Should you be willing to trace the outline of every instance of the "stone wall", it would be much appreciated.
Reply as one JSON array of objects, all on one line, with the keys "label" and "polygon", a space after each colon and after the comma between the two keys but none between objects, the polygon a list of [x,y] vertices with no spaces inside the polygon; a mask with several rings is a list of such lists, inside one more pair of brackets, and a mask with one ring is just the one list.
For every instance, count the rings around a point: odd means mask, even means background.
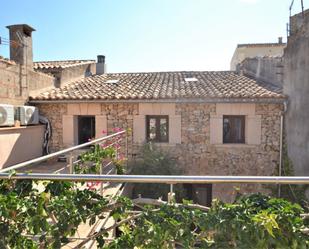
[{"label": "stone wall", "polygon": [[[184,169],[185,174],[190,175],[271,175],[275,173],[279,163],[280,131],[280,117],[283,106],[280,104],[259,104],[253,105],[254,114],[261,118],[260,127],[260,144],[212,144],[210,141],[210,121],[212,116],[217,114],[216,104],[192,104],[179,103],[175,105],[175,115],[181,115],[181,139],[180,143],[172,144],[159,144],[159,146],[168,151],[178,160],[179,167]],[[134,131],[134,117],[140,114],[139,104],[128,103],[100,104],[101,108],[100,116],[106,117],[106,126],[108,131],[112,131],[113,127],[128,128],[133,130],[132,134],[129,138],[129,145],[133,145],[129,152],[136,154],[140,144],[133,144]],[[62,115],[67,115],[67,104],[38,104],[40,112],[51,120],[53,129],[53,136],[51,145],[53,151],[63,148],[62,137]],[[221,198],[228,201],[233,199],[233,189],[231,184],[213,184],[213,196]],[[247,185],[241,184],[241,192],[262,190],[261,186],[255,185]]]},{"label": "stone wall", "polygon": [[48,74],[54,77],[55,79],[55,85],[56,87],[60,87],[66,84],[67,83],[89,76],[96,73],[96,64],[94,61],[93,63],[77,65],[69,67],[63,68],[48,68],[36,70],[37,71],[45,73],[43,74]]},{"label": "stone wall", "polygon": [[288,43],[284,53],[284,81],[283,88],[284,94],[288,95],[289,99],[287,111],[285,118],[286,126],[286,134],[288,149],[288,154],[293,163],[295,174],[305,176],[309,175],[309,169],[308,165],[309,159],[309,107],[309,31],[309,9],[305,13],[305,17],[304,20],[301,13],[292,17],[291,18],[291,34],[288,39]]},{"label": "stone wall", "polygon": [[[191,175],[271,175],[275,172],[279,162],[280,134],[280,116],[282,109],[282,105],[261,104],[257,104],[255,108],[255,113],[262,116],[261,125],[261,144],[257,145],[239,144],[226,144],[216,145],[210,144],[210,116],[216,112],[216,105],[212,104],[177,104],[177,112],[181,114],[182,118],[182,145],[176,146],[178,155],[179,163],[185,170],[186,174]],[[233,199],[233,184],[213,184],[213,196],[229,201]],[[241,192],[252,191],[263,191],[260,185],[247,185],[241,184]]]},{"label": "stone wall", "polygon": [[50,146],[51,152],[54,152],[63,148],[63,127],[62,116],[66,114],[67,112],[67,105],[65,104],[56,104],[58,105],[52,104],[45,104],[43,105],[37,105],[39,109],[39,114],[44,116],[48,118],[51,123],[52,131],[52,138],[50,142]]},{"label": "stone wall", "polygon": [[46,89],[50,88],[54,86],[55,81],[54,77],[49,76],[45,74],[36,72],[26,68],[25,66],[16,64],[11,61],[8,61],[0,59],[0,103],[5,104],[20,105],[24,105],[27,101],[30,92],[32,93],[38,90]]},{"label": "stone wall", "polygon": [[283,81],[283,61],[282,57],[256,57],[254,58],[247,58],[243,61],[237,66],[237,70],[238,72],[242,71],[246,76],[252,77],[257,80],[268,83],[273,84],[277,86],[282,87]]}]

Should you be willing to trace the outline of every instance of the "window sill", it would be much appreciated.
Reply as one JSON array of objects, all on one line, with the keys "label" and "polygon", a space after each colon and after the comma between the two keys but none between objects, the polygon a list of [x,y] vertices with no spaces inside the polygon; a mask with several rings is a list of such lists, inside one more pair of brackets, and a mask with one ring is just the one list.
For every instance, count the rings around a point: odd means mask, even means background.
[{"label": "window sill", "polygon": [[254,148],[259,145],[247,144],[235,144],[231,143],[229,144],[215,144],[213,145],[217,148]]}]

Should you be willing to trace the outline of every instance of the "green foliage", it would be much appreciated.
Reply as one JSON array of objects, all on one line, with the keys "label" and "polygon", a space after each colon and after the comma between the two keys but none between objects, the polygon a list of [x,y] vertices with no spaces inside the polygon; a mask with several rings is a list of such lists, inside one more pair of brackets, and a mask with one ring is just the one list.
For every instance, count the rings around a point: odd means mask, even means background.
[{"label": "green foliage", "polygon": [[84,153],[80,156],[80,160],[81,160],[79,164],[75,165],[74,171],[75,173],[86,174],[97,174],[100,172],[100,168],[102,164],[103,160],[108,158],[110,159],[114,159],[116,154],[116,152],[115,148],[111,147],[106,148],[102,148],[102,146],[98,144],[92,146],[90,150]]},{"label": "green foliage", "polygon": [[[156,207],[146,206],[135,219],[130,219],[134,214],[127,212],[132,211],[134,207],[131,200],[123,197],[119,197],[113,201],[111,214],[115,220],[126,221],[121,223],[119,229],[122,233],[110,243],[106,243],[106,232],[99,233],[96,238],[99,248],[113,249],[120,248],[138,248],[143,249],[164,248],[178,248],[245,249],[304,249],[309,248],[309,236],[301,231],[308,228],[301,217],[303,210],[298,204],[293,204],[283,199],[272,198],[259,194],[254,194],[249,196],[241,196],[232,204],[215,201],[210,210],[206,212],[187,206],[188,202],[184,202],[184,205],[172,204]],[[68,237],[74,235],[79,224],[86,222],[93,224],[106,210],[108,203],[106,199],[92,191],[79,189],[75,184],[64,182],[36,181],[21,180],[1,180],[0,185],[0,248],[60,248],[68,241]],[[39,235],[39,240],[34,240],[24,235]]]},{"label": "green foliage", "polygon": [[[0,244],[7,245],[11,248],[60,248],[63,242],[67,241],[67,237],[75,233],[78,225],[87,220],[91,223],[95,222],[102,209],[106,206],[107,200],[94,192],[86,189],[81,191],[74,184],[66,182],[35,181],[25,180],[2,180],[0,183]],[[33,240],[23,235],[41,235],[38,241]]]},{"label": "green foliage", "polygon": [[309,248],[309,236],[302,233],[301,229],[305,228],[303,221],[300,217],[300,213],[304,210],[297,204],[292,204],[284,199],[273,199],[269,197],[258,194],[254,194],[246,197],[240,197],[235,203],[227,204],[215,201],[209,212],[203,212],[197,209],[190,209],[186,206],[168,205],[162,206],[158,209],[147,208],[138,219],[133,222],[122,226],[122,235],[109,244],[104,247],[109,249],[120,248],[138,248],[142,249],[165,248],[195,248],[230,249],[234,248],[241,249],[296,249]]},{"label": "green foliage", "polygon": [[[140,154],[140,158],[130,162],[130,168],[132,168],[130,174],[135,175],[182,175],[182,170],[176,165],[176,161],[166,152],[162,150],[154,144],[150,143],[146,143],[141,149]],[[166,184],[147,184],[137,183],[139,184],[134,184],[133,195],[136,198],[139,194],[143,197],[153,198],[157,198],[161,197],[166,200],[170,187]],[[176,197],[181,201],[184,196],[184,191],[182,186],[176,185],[175,188]]]},{"label": "green foliage", "polygon": [[125,164],[125,160],[114,160],[114,162],[113,163],[116,169],[116,174],[121,175],[125,174],[126,172],[124,165]]},{"label": "green foliage", "polygon": [[[282,184],[281,186],[280,184],[280,197],[288,200],[294,202],[298,203],[308,211],[309,209],[309,204],[307,199],[305,195],[305,192],[307,188],[307,185],[300,185]],[[287,146],[288,145],[284,144],[282,154],[283,155],[282,162],[282,176],[295,176],[293,164],[289,157],[288,158]],[[273,196],[277,196],[278,194],[278,188],[279,186],[271,185],[267,185],[267,188],[271,190]],[[275,173],[275,175],[279,175],[279,169],[278,167],[278,172]]]}]

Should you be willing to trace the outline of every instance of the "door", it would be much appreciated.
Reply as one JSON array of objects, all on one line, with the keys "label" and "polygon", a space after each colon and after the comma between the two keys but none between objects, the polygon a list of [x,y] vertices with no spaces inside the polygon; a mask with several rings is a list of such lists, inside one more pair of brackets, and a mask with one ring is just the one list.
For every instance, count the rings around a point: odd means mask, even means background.
[{"label": "door", "polygon": [[79,116],[78,119],[78,144],[86,143],[87,142],[91,139],[95,137],[95,117],[93,116]]}]

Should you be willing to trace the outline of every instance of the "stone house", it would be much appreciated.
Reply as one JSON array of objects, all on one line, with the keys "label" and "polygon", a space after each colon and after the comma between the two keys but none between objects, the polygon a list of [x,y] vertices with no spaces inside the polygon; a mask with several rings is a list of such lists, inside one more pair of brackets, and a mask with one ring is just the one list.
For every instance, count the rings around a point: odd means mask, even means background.
[{"label": "stone house", "polygon": [[[84,142],[90,137],[100,137],[102,130],[111,131],[113,127],[131,128],[133,132],[128,143],[132,145],[129,154],[136,154],[139,147],[146,141],[152,141],[172,154],[187,175],[270,175],[275,174],[279,163],[280,147],[280,122],[285,98],[280,89],[257,81],[231,71],[213,72],[197,72],[188,71],[182,72],[120,73],[106,73],[94,75],[72,82],[64,86],[30,96],[30,103],[37,106],[42,114],[50,119],[53,129],[53,135],[51,143],[53,151]],[[203,204],[209,200],[209,187],[213,197],[219,197],[229,201],[233,194],[232,184],[215,184],[207,187],[199,185],[192,186],[197,197]],[[242,191],[253,190],[256,186],[245,185]],[[88,131],[85,136],[84,130]]]},{"label": "stone house", "polygon": [[230,63],[230,70],[234,70],[233,71],[237,70],[237,65],[247,58],[262,57],[281,57],[283,54],[284,49],[286,45],[287,44],[282,42],[282,37],[278,37],[278,43],[256,43],[242,44],[238,44],[235,50]]},{"label": "stone house", "polygon": [[[33,28],[26,24],[8,25],[10,38],[8,42],[10,53],[10,59],[5,59],[0,56],[0,104],[19,106],[23,106],[28,104],[29,95],[33,95],[40,92],[45,91],[54,87],[59,87],[73,80],[76,80],[96,73],[96,62],[93,60],[74,60],[55,62],[33,62],[32,37]],[[44,132],[44,125],[20,126],[11,127],[0,125],[0,168],[9,166],[41,156],[43,152]],[[0,114],[0,122],[2,119],[2,111]],[[31,142],[32,146],[26,146]]]},{"label": "stone house", "polygon": [[[10,36],[13,40],[17,31],[23,34],[24,40],[29,46],[11,47],[11,59],[15,61],[17,68],[25,68],[34,75],[39,75],[43,78],[24,83],[25,94],[21,100],[39,108],[40,114],[46,116],[51,122],[52,129],[51,152],[84,142],[89,138],[102,136],[102,130],[111,131],[114,127],[129,128],[133,130],[129,140],[130,147],[129,155],[135,155],[142,144],[147,141],[152,141],[174,156],[187,175],[271,175],[276,173],[280,158],[280,125],[285,97],[281,92],[281,87],[259,81],[232,71],[212,72],[196,72],[192,71],[174,72],[126,73],[105,73],[105,56],[98,56],[98,62],[91,60],[82,60],[33,62],[31,33],[33,29],[27,25],[15,25],[10,27]],[[233,185],[225,184],[197,185],[191,186],[193,197],[201,203],[207,203],[213,196],[231,201],[233,194]],[[242,191],[261,190],[261,186],[242,185]],[[17,145],[14,141],[9,149],[13,152]],[[4,69],[3,75],[7,75],[10,70]],[[31,84],[36,84],[32,92],[30,88]],[[5,67],[12,66],[5,62]],[[11,77],[7,82],[14,82]],[[26,73],[28,81],[30,73]]]}]

